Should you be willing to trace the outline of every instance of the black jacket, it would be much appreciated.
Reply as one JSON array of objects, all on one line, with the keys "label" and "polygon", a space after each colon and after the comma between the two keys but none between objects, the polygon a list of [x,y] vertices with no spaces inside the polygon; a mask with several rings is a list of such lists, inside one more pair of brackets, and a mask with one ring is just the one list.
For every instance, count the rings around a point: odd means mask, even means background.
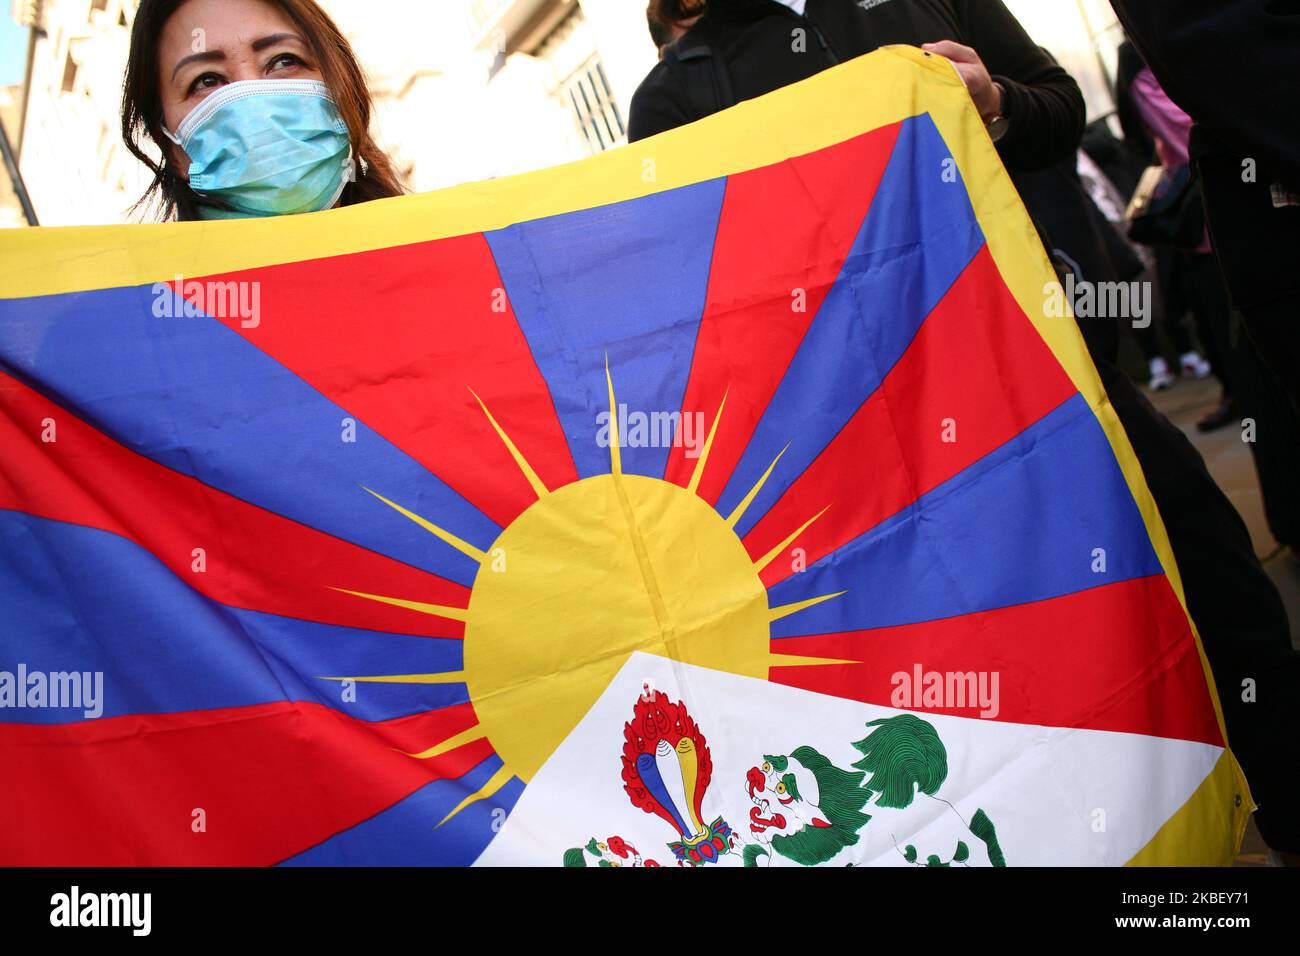
[{"label": "black jacket", "polygon": [[[1085,104],[1075,80],[1035,44],[1000,0],[818,0],[807,0],[804,18],[776,0],[710,0],[705,14],[676,44],[677,52],[708,47],[725,69],[733,103],[753,98],[809,77],[833,65],[885,46],[953,40],[976,49],[993,78],[1005,88],[1003,112],[1010,126],[997,146],[1007,166],[1028,170],[1049,167],[1076,152],[1085,124]],[[632,98],[628,137],[633,141],[692,122],[707,114],[699,96],[688,90],[682,65],[669,55],[651,71]],[[793,29],[805,29],[806,51],[795,50]]]},{"label": "black jacket", "polygon": [[[1273,191],[1300,193],[1300,6],[1300,0],[1111,0],[1117,14],[1166,93],[1195,121],[1190,148],[1203,182],[1206,210],[1215,248],[1236,305],[1244,311],[1300,296],[1300,207],[1277,204]],[[1249,166],[1254,176],[1242,175]]]},{"label": "black jacket", "polygon": [[1300,191],[1300,0],[1112,0],[1113,7],[1164,90],[1198,124],[1193,143],[1193,155],[1230,150],[1238,155],[1254,157],[1294,190]]}]

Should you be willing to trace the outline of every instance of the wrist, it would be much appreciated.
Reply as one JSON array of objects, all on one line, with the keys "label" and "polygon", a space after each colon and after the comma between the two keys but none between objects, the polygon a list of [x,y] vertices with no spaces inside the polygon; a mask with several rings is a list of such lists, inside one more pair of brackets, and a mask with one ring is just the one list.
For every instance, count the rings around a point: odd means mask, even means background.
[{"label": "wrist", "polygon": [[1000,82],[994,81],[991,87],[991,95],[985,109],[981,111],[981,118],[987,124],[998,118],[1002,117],[1005,100],[1005,90]]},{"label": "wrist", "polygon": [[1006,136],[1009,129],[1009,121],[1004,112],[1005,98],[1005,88],[1002,84],[995,81],[994,85],[997,91],[996,106],[992,113],[982,117],[987,131],[992,141],[997,144]]}]

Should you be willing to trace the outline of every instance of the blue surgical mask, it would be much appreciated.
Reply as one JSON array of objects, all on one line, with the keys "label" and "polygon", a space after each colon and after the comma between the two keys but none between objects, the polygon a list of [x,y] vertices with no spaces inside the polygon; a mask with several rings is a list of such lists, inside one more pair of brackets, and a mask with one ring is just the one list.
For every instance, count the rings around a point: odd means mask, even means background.
[{"label": "blue surgical mask", "polygon": [[175,134],[163,130],[190,157],[189,184],[194,192],[214,205],[201,208],[204,218],[255,217],[318,211],[334,206],[351,175],[352,153],[348,130],[326,85],[317,80],[248,80],[227,84],[208,96],[184,118]]}]

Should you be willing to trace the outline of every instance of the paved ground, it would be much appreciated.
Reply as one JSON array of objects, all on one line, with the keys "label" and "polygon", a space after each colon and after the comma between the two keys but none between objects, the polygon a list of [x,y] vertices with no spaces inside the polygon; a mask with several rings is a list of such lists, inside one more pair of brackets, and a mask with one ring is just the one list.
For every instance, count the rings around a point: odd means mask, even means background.
[{"label": "paved ground", "polygon": [[[1206,435],[1196,432],[1195,422],[1219,400],[1218,382],[1209,379],[1200,381],[1180,380],[1172,389],[1151,396],[1154,404],[1187,434],[1203,455],[1211,472],[1242,515],[1251,533],[1256,549],[1270,576],[1279,587],[1291,618],[1293,643],[1300,649],[1300,565],[1291,560],[1274,539],[1266,524],[1253,461],[1239,429],[1231,427]],[[1236,866],[1265,866],[1267,850],[1252,822]]]}]

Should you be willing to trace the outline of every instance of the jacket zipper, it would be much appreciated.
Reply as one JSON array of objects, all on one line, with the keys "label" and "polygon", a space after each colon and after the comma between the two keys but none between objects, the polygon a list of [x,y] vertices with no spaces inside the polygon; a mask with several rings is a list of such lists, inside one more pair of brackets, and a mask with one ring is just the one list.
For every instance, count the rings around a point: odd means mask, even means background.
[{"label": "jacket zipper", "polygon": [[837,65],[843,61],[830,45],[819,24],[806,12],[801,15],[788,6],[778,0],[763,0],[770,6],[778,9],[784,14],[799,20],[807,24],[827,58],[832,65]]},{"label": "jacket zipper", "polygon": [[822,31],[820,25],[810,16],[805,13],[804,18],[812,29],[816,37],[827,57],[834,66],[838,64],[842,61],[830,45]]}]

